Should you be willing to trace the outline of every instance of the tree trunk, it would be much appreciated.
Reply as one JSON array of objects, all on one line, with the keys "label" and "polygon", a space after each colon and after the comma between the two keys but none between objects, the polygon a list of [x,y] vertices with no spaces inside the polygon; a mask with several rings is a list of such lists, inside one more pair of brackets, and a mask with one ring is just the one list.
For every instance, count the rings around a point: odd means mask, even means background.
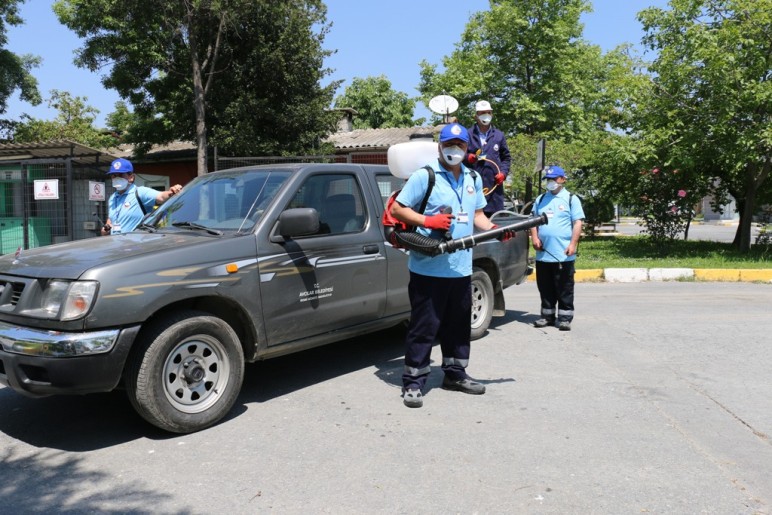
[{"label": "tree trunk", "polygon": [[192,11],[188,10],[189,47],[193,77],[193,95],[196,129],[197,159],[197,175],[200,176],[207,174],[207,142],[205,108],[205,89],[203,84],[202,71],[202,67],[198,55],[198,40],[193,29],[193,16]]}]

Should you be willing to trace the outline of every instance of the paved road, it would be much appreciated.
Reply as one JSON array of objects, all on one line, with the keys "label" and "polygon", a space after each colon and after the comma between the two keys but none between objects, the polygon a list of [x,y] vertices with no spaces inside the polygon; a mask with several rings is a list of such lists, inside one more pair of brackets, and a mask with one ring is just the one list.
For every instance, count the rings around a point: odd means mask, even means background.
[{"label": "paved road", "polygon": [[482,340],[474,343],[470,373],[488,384],[488,394],[477,397],[441,390],[438,348],[424,409],[406,409],[398,396],[402,365],[402,333],[398,330],[249,366],[243,392],[232,415],[217,427],[189,436],[164,435],[137,419],[122,394],[31,400],[0,387],[0,512],[5,513],[420,513],[580,513],[617,514],[664,513],[769,514],[772,507],[772,349],[770,345],[772,286],[762,284],[653,282],[627,284],[583,283],[577,286],[577,318],[572,332],[533,329],[538,296],[533,282],[507,290],[508,312]]},{"label": "paved road", "polygon": [[[690,225],[688,236],[690,240],[702,240],[729,243],[733,242],[737,231],[737,224],[721,224],[712,222],[706,223],[698,223]],[[616,224],[617,233],[628,235],[639,235],[644,228],[633,222],[625,222]],[[751,229],[751,243],[753,243],[758,233],[758,227],[754,224]],[[683,233],[678,237],[683,240]]]}]

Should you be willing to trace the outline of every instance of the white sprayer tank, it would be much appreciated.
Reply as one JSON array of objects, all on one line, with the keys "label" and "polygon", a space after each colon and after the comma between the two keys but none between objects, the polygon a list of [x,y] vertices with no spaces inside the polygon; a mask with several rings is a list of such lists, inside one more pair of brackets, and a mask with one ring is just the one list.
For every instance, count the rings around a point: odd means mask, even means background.
[{"label": "white sprayer tank", "polygon": [[424,139],[392,145],[387,152],[387,161],[390,172],[395,176],[404,179],[409,178],[412,173],[428,164],[435,162],[438,158],[438,143],[432,140]]}]

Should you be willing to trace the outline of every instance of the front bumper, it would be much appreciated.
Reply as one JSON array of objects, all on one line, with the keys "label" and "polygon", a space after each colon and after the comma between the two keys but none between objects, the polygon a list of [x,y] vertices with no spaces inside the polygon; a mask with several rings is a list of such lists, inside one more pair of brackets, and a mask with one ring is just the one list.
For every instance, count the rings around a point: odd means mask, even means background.
[{"label": "front bumper", "polygon": [[118,385],[127,356],[141,326],[118,329],[78,333],[63,333],[52,331],[44,331],[0,322],[0,382],[25,395],[36,397],[58,394],[79,394],[111,391]]}]

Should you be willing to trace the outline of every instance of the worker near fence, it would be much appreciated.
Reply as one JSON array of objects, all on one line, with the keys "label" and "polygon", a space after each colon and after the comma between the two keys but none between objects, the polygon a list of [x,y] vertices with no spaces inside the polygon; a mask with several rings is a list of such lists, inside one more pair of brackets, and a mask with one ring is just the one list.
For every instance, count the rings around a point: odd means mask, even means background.
[{"label": "worker near fence", "polygon": [[492,124],[493,112],[491,104],[484,99],[475,103],[475,124],[469,128],[470,140],[465,161],[467,165],[482,176],[483,189],[487,202],[483,210],[486,216],[490,218],[495,212],[504,209],[504,183],[510,170],[511,158],[504,133]]},{"label": "worker near fence", "polygon": [[[407,407],[418,408],[423,405],[423,390],[430,372],[430,355],[435,341],[439,339],[442,353],[443,388],[477,395],[485,393],[485,386],[471,379],[466,372],[470,354],[470,344],[472,249],[433,256],[410,251],[408,262],[410,277],[408,289],[411,306],[411,317],[406,339],[405,366],[403,376],[403,402]],[[418,228],[418,232],[429,237],[443,238],[447,232],[453,239],[472,235],[475,226],[483,231],[495,227],[481,210],[486,204],[480,177],[462,164],[469,141],[468,131],[457,123],[450,123],[441,130],[438,144],[439,158],[430,164],[435,171],[435,181],[423,214],[417,211],[429,187],[429,172],[422,168],[412,174],[394,202],[391,213],[396,219]],[[502,234],[501,240],[513,237],[511,232]]]},{"label": "worker near fence", "polygon": [[160,191],[147,187],[134,185],[135,177],[132,163],[126,159],[120,158],[113,161],[107,174],[112,179],[112,185],[115,190],[108,199],[108,220],[101,230],[101,235],[115,235],[133,231],[139,224],[146,214],[151,212],[157,206],[162,204],[182,189],[181,185],[177,184],[165,191]]},{"label": "worker near fence", "polygon": [[574,317],[574,279],[576,254],[585,216],[580,199],[565,188],[566,176],[564,170],[558,166],[550,166],[545,169],[543,178],[546,182],[546,192],[534,200],[532,215],[546,214],[549,223],[531,229],[532,246],[536,251],[536,279],[541,301],[541,317],[534,322],[535,327],[540,328],[557,325],[561,331],[569,331]]}]

